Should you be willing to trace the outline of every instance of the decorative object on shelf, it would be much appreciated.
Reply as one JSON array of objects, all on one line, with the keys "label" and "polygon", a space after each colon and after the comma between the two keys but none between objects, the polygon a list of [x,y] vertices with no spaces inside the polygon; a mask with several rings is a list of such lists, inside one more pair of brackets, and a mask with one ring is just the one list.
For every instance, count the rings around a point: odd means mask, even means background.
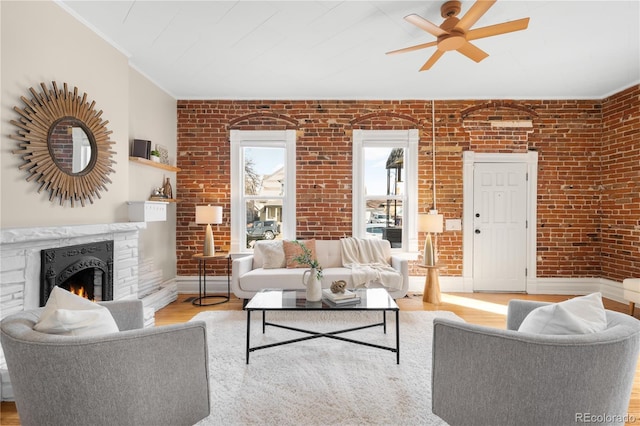
[{"label": "decorative object on shelf", "polygon": [[321,266],[316,258],[313,258],[311,250],[302,242],[295,240],[294,243],[300,246],[302,250],[302,254],[297,255],[293,259],[295,262],[309,266],[311,268],[303,272],[302,280],[303,284],[306,288],[306,297],[307,301],[314,302],[320,301],[322,298],[322,294],[321,279],[323,275]]},{"label": "decorative object on shelf", "polygon": [[132,151],[131,156],[140,158],[149,159],[150,155],[151,147],[151,141],[138,139],[134,139],[132,145]]},{"label": "decorative object on shelf", "polygon": [[153,198],[168,198],[164,193],[164,187],[157,187],[159,188],[154,188],[153,192],[151,196]]},{"label": "decorative object on shelf", "polygon": [[338,280],[332,282],[330,289],[332,293],[345,293],[346,285],[347,284],[345,280]]},{"label": "decorative object on shelf", "polygon": [[106,184],[111,182],[107,175],[114,173],[112,156],[116,153],[110,149],[114,142],[110,141],[109,136],[112,132],[107,129],[108,121],[101,119],[102,112],[94,109],[96,101],[87,102],[87,94],[79,95],[77,87],[71,92],[65,82],[62,90],[58,89],[56,82],[52,82],[53,89],[47,89],[46,83],[40,83],[43,92],[39,93],[33,88],[28,89],[34,97],[30,100],[21,96],[26,108],[13,107],[15,111],[22,116],[19,120],[10,120],[10,123],[18,127],[17,134],[9,135],[13,139],[19,141],[20,148],[11,152],[21,156],[25,163],[18,168],[30,172],[27,181],[35,181],[40,185],[38,192],[45,190],[50,192],[49,200],[53,202],[57,197],[61,206],[68,200],[73,208],[78,202],[84,207],[86,199],[92,204],[95,198],[101,198],[99,192],[107,189]]},{"label": "decorative object on shelf", "polygon": [[214,256],[215,252],[215,247],[211,224],[222,224],[222,206],[214,206],[208,205],[206,206],[196,206],[196,216],[195,220],[197,224],[207,224],[203,248],[203,256]]},{"label": "decorative object on shelf", "polygon": [[168,198],[173,198],[173,195],[172,186],[170,182],[170,178],[168,177],[166,177],[163,187],[163,192],[165,197]]},{"label": "decorative object on shelf", "polygon": [[156,144],[156,150],[159,154],[160,159],[160,163],[167,165],[169,165],[168,149],[164,146],[159,144]]},{"label": "decorative object on shelf", "polygon": [[437,210],[432,210],[427,214],[421,214],[419,217],[419,230],[422,232],[427,232],[423,255],[423,265],[432,266],[436,264],[437,260],[431,236],[432,233],[443,233],[443,215],[437,214]]},{"label": "decorative object on shelf", "polygon": [[158,163],[160,163],[160,155],[159,151],[155,150],[152,150],[150,154],[150,157],[151,161]]}]

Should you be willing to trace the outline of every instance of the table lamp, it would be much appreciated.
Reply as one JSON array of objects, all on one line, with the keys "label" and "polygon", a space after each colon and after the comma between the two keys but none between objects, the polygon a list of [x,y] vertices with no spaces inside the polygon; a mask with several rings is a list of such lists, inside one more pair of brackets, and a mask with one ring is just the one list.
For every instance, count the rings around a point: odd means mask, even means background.
[{"label": "table lamp", "polygon": [[423,258],[423,264],[427,266],[434,266],[436,263],[436,258],[431,236],[432,233],[443,233],[443,215],[439,214],[433,209],[429,214],[419,214],[419,230],[423,232],[427,232],[424,249]]},{"label": "table lamp", "polygon": [[211,224],[222,224],[222,206],[214,206],[208,205],[206,206],[196,206],[196,224],[207,224],[203,249],[203,256],[213,256],[215,253],[215,247]]}]

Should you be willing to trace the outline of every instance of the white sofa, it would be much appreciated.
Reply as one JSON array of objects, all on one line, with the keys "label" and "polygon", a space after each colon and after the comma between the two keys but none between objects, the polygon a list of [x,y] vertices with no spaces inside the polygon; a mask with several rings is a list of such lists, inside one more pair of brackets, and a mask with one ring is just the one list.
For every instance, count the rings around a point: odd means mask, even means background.
[{"label": "white sofa", "polygon": [[[238,298],[249,299],[262,289],[271,288],[305,290],[302,280],[302,275],[307,268],[281,268],[267,269],[263,268],[264,260],[264,250],[267,244],[273,244],[273,241],[256,241],[253,254],[233,260],[231,283],[231,289]],[[345,280],[349,289],[355,288],[351,277],[351,269],[342,266],[342,249],[340,240],[315,240],[317,260],[323,269],[322,288],[329,288],[332,282],[338,280]],[[391,254],[391,247],[387,240],[383,240],[387,243],[383,245],[389,265],[402,275],[402,289],[388,289],[391,297],[395,299],[404,297],[408,291],[409,277],[408,260]],[[376,287],[384,287],[378,282],[370,282],[367,286],[371,288]]]},{"label": "white sofa", "polygon": [[624,298],[629,301],[629,314],[633,316],[636,303],[640,305],[640,278],[628,278],[623,280]]}]

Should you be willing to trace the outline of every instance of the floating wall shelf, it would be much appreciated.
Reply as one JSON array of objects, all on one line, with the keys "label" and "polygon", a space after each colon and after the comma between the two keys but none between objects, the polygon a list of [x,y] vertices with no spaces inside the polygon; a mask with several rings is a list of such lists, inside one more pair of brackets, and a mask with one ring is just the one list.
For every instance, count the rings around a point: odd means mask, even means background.
[{"label": "floating wall shelf", "polygon": [[131,157],[130,155],[129,159],[130,161],[139,163],[161,169],[174,172],[178,172],[182,170],[178,168],[170,165],[159,163],[139,157]]}]

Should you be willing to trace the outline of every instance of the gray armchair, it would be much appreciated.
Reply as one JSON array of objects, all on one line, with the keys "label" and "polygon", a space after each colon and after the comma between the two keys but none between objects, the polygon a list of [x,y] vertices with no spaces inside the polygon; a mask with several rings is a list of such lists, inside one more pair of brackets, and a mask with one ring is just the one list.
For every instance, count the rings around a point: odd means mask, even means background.
[{"label": "gray armchair", "polygon": [[596,416],[602,416],[605,424],[623,424],[627,413],[640,347],[640,321],[626,315],[611,311],[606,312],[608,324],[606,331],[590,334],[567,336],[536,335],[517,332],[522,321],[529,312],[544,303],[514,300],[508,306],[507,331],[443,319],[435,319],[434,324],[432,386],[432,411],[451,425],[572,425],[593,422]]},{"label": "gray armchair", "polygon": [[196,322],[149,328],[143,328],[143,306],[139,300],[102,302],[111,312],[121,332],[93,337],[76,337],[45,334],[32,330],[43,308],[12,314],[1,321],[1,340],[15,397],[21,425],[191,425],[210,414],[208,371],[208,360],[205,323]]}]

